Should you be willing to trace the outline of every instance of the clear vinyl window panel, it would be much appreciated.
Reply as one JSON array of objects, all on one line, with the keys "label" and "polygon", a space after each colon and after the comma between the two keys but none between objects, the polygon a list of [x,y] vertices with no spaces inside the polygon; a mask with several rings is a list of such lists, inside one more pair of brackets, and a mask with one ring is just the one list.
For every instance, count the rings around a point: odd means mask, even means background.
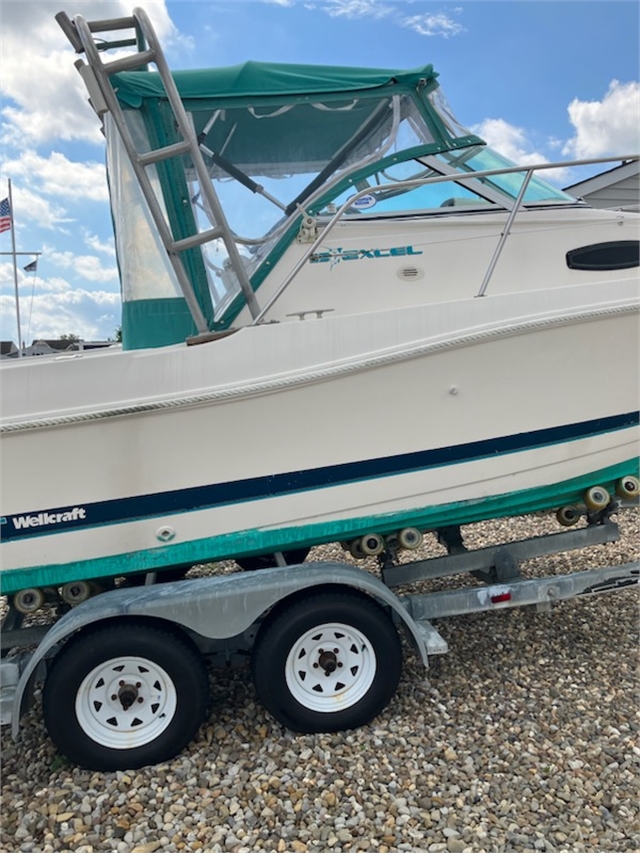
[{"label": "clear vinyl window panel", "polygon": [[[378,96],[264,106],[259,109],[250,106],[191,114],[211,180],[249,276],[254,272],[294,218],[317,197],[351,171],[390,153],[433,141],[432,134],[409,96]],[[203,250],[216,317],[220,316],[239,292],[237,278],[230,264],[223,240],[204,245]],[[199,229],[204,230],[216,224],[194,175],[187,167],[192,205]]]},{"label": "clear vinyl window panel", "polygon": [[[105,128],[110,196],[118,263],[120,271],[122,295],[123,302],[147,299],[175,298],[182,294],[174,272],[123,144],[109,113],[105,117]],[[132,112],[127,117],[129,127],[139,151],[149,150],[149,146],[144,130],[141,116]],[[152,166],[148,173],[160,206],[165,209],[156,172]]]}]

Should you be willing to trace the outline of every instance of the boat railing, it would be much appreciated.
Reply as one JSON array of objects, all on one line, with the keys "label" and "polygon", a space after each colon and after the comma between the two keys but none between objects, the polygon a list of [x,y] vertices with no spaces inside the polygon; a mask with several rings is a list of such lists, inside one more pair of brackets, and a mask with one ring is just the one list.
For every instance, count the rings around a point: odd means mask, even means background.
[{"label": "boat railing", "polygon": [[[508,217],[475,298],[485,296],[492,276],[510,234],[514,220],[522,208],[527,188],[534,173],[538,171],[585,166],[613,162],[628,162],[640,160],[640,155],[620,156],[534,164],[525,166],[520,165],[465,173],[463,177],[473,180],[511,174],[525,174],[518,195],[509,212]],[[251,325],[259,324],[292,283],[311,256],[315,254],[332,230],[359,198],[378,194],[388,191],[388,186],[373,186],[355,192],[333,215],[317,236],[310,244],[275,292],[254,318]],[[460,181],[461,175],[457,173],[425,178],[394,182],[394,190],[409,190],[430,184]],[[306,216],[301,226],[311,233],[318,224],[313,216]]]}]

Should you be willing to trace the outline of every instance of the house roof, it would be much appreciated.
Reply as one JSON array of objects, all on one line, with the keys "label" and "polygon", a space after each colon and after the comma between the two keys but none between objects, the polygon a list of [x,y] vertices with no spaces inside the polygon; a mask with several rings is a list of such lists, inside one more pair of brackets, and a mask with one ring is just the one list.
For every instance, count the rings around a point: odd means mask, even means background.
[{"label": "house roof", "polygon": [[583,181],[576,183],[564,188],[564,190],[572,195],[582,195],[595,192],[640,174],[640,161],[628,161]]},{"label": "house roof", "polygon": [[45,345],[51,349],[63,351],[65,350],[74,349],[76,345],[75,341],[67,339],[38,339],[33,341],[32,346]]}]

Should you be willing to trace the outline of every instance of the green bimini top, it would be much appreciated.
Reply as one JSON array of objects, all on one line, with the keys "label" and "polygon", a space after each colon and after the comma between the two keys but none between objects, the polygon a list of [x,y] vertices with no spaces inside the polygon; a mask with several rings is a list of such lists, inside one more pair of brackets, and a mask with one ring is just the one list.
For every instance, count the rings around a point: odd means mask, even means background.
[{"label": "green bimini top", "polygon": [[[404,90],[414,90],[420,84],[433,86],[438,75],[430,65],[408,70],[275,63],[248,61],[238,65],[209,69],[176,71],[172,74],[183,102],[193,99],[227,103],[233,99],[300,97],[311,95],[341,95],[391,87]],[[157,72],[133,72],[114,74],[113,85],[123,107],[139,108],[145,98],[166,99],[166,93]]]},{"label": "green bimini top", "polygon": [[[404,97],[429,114],[434,112],[426,98],[438,85],[431,65],[409,70],[358,68],[272,63],[249,61],[236,66],[199,70],[180,70],[172,73],[183,107],[190,113],[199,142],[225,158],[245,174],[271,177],[320,171],[351,138],[378,124],[377,135],[371,142],[372,147],[389,131],[393,118],[390,111],[381,107],[394,96]],[[125,112],[138,112],[143,117],[151,145],[156,148],[177,141],[166,91],[159,74],[151,71],[132,71],[113,75],[112,85]],[[441,137],[442,131],[438,126],[432,130],[432,136]],[[212,179],[219,174],[214,163]],[[358,157],[362,151],[353,151],[353,158]]]},{"label": "green bimini top", "polygon": [[[330,189],[339,194],[353,173],[368,169],[389,152],[395,161],[458,148],[480,141],[458,125],[443,106],[436,73],[431,64],[408,70],[272,63],[249,61],[235,66],[171,72],[178,94],[193,126],[209,178],[217,194],[228,225],[228,239],[235,241],[240,260],[219,256],[220,240],[182,251],[183,264],[210,330],[228,327],[243,306],[246,295],[239,291],[239,270],[256,291],[296,236],[303,206]],[[174,308],[167,298],[140,296],[157,288],[158,277],[132,267],[124,251],[119,253],[124,292],[123,337],[127,348],[175,342],[192,333],[185,301],[176,291]],[[163,149],[181,142],[172,108],[160,73],[153,71],[130,71],[112,75],[111,83],[142,152]],[[155,163],[157,183],[174,241],[188,240],[214,223],[202,200],[197,166],[188,155],[180,154]],[[132,217],[132,200],[123,198],[116,219],[116,231],[125,232]]]}]

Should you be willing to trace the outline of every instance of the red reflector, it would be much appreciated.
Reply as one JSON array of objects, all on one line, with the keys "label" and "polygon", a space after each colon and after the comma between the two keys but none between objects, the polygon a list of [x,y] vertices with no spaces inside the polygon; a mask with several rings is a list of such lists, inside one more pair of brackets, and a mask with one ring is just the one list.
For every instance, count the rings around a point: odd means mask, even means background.
[{"label": "red reflector", "polygon": [[511,600],[511,592],[505,592],[491,596],[491,603],[498,603]]}]

